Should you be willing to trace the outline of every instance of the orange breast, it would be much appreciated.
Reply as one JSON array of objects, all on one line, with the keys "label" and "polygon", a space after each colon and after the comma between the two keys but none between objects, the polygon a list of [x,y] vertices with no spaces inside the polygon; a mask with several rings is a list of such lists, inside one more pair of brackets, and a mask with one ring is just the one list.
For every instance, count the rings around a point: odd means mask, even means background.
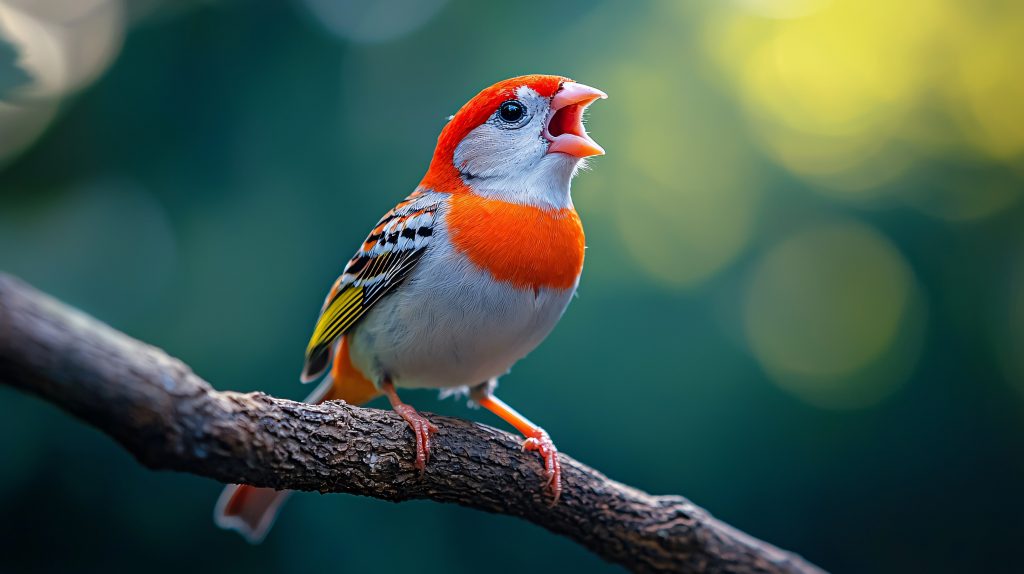
[{"label": "orange breast", "polygon": [[473,193],[452,194],[447,219],[450,236],[455,248],[477,266],[487,271],[497,280],[510,283],[518,288],[536,290],[542,287],[564,289],[573,287],[582,269],[584,257],[584,233],[578,216],[572,208],[552,210],[489,199]]}]

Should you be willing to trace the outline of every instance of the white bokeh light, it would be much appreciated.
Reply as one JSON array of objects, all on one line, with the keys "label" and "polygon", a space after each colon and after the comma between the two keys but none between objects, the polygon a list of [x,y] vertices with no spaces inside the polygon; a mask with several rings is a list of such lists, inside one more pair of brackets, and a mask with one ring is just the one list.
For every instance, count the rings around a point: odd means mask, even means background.
[{"label": "white bokeh light", "polygon": [[32,82],[18,90],[15,95],[20,98],[35,98],[58,97],[89,84],[107,68],[119,51],[122,44],[125,30],[124,6],[120,0],[2,0],[0,4],[0,36],[15,47],[19,53],[18,65],[30,75]]},{"label": "white bokeh light", "polygon": [[421,27],[445,5],[447,0],[382,0],[378,1],[362,0],[302,0],[320,23],[340,38],[363,43],[379,43],[397,39]]}]

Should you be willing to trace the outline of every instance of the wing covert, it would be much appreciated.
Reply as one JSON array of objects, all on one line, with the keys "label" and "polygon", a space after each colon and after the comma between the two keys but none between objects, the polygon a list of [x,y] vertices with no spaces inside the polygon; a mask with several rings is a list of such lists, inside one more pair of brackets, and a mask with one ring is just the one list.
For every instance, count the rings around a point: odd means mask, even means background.
[{"label": "wing covert", "polygon": [[336,280],[325,301],[306,351],[306,360],[302,375],[304,383],[315,379],[327,369],[334,343],[378,302],[404,282],[425,252],[433,235],[438,199],[417,191],[382,217],[354,256],[349,260],[342,275]]}]

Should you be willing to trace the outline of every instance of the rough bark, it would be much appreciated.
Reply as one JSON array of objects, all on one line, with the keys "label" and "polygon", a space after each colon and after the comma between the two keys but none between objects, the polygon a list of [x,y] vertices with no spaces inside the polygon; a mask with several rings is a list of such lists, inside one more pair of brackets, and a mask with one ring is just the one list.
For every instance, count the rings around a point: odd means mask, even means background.
[{"label": "rough bark", "polygon": [[681,496],[654,496],[614,481],[562,453],[564,493],[554,507],[539,486],[543,479],[538,456],[520,450],[520,439],[502,431],[463,420],[430,415],[440,429],[427,470],[421,475],[412,465],[414,451],[408,426],[391,411],[355,407],[341,402],[310,405],[253,393],[217,392],[185,364],[39,292],[15,278],[0,274],[0,382],[43,398],[111,436],[148,468],[192,473],[221,481],[297,490],[350,493],[394,501],[425,499],[459,504],[484,511],[517,516],[577,542],[599,556],[638,572],[818,573],[823,571],[796,555],[753,538],[720,521]]}]

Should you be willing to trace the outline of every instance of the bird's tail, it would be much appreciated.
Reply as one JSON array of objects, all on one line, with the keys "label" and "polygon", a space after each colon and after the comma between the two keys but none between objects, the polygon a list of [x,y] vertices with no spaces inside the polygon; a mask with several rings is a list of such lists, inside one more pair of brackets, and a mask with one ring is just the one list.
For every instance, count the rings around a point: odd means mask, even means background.
[{"label": "bird's tail", "polygon": [[[257,544],[263,540],[273,524],[280,508],[292,491],[278,490],[247,485],[227,485],[222,493],[214,510],[214,520],[219,527],[237,531],[250,543]],[[350,404],[361,405],[380,395],[374,385],[352,364],[346,339],[342,338],[336,349],[331,371],[304,402],[317,404],[329,400],[342,400]]]}]

